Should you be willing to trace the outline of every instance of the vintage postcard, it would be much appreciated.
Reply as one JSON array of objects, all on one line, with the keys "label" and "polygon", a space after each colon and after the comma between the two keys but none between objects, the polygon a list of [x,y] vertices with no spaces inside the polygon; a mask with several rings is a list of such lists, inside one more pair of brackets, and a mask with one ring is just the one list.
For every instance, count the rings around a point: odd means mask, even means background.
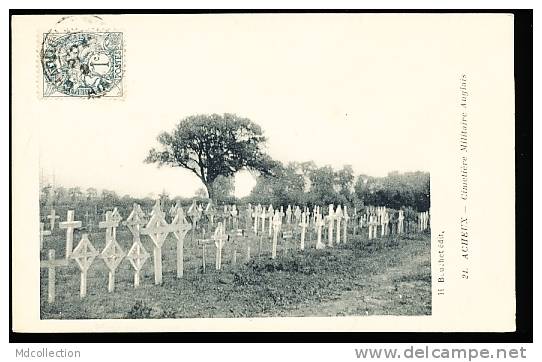
[{"label": "vintage postcard", "polygon": [[512,14],[212,13],[205,14],[19,15],[12,16],[12,129],[13,143],[12,244],[13,328],[15,332],[200,331],[451,331],[506,332],[515,331],[514,18]]}]

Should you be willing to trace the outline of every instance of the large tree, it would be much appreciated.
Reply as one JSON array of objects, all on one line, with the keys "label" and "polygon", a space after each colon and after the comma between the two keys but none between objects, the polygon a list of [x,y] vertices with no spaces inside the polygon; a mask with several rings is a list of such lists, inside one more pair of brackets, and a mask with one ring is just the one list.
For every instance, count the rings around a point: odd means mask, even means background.
[{"label": "large tree", "polygon": [[213,183],[220,176],[228,177],[232,176],[238,171],[243,169],[257,171],[263,174],[269,174],[274,162],[263,150],[266,140],[259,125],[246,118],[240,117],[234,114],[197,115],[189,116],[181,120],[172,132],[163,132],[158,137],[159,149],[152,148],[144,162],[149,163],[157,163],[159,167],[164,165],[184,168],[195,174],[202,182],[207,190],[210,199],[215,199]]}]

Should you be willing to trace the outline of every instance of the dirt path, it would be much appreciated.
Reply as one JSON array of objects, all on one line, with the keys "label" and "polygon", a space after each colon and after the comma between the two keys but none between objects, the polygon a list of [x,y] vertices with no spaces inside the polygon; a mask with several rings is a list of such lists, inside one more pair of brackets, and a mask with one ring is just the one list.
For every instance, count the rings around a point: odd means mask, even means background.
[{"label": "dirt path", "polygon": [[368,276],[355,283],[352,289],[341,294],[328,301],[317,304],[305,305],[299,307],[292,311],[292,316],[322,316],[381,315],[387,315],[389,310],[396,310],[396,304],[406,304],[408,299],[416,296],[417,290],[422,287],[422,282],[415,280],[410,280],[413,275],[417,275],[426,268],[430,268],[427,255],[420,254],[398,266],[392,267],[381,273]]}]

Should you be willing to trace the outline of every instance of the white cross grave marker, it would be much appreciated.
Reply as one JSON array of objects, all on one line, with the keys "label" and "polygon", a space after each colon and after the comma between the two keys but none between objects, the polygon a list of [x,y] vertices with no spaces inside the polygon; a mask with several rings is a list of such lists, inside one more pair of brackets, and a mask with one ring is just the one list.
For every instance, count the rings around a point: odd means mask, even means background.
[{"label": "white cross grave marker", "polygon": [[291,224],[292,218],[292,212],[291,205],[288,205],[286,212],[286,221],[288,225]]},{"label": "white cross grave marker", "polygon": [[328,246],[331,247],[333,246],[333,229],[335,216],[334,215],[334,208],[333,204],[330,204],[328,213],[327,217],[328,225]]},{"label": "white cross grave marker", "polygon": [[320,250],[325,248],[325,244],[322,243],[322,228],[325,224],[321,214],[319,212],[316,216],[316,219],[315,224],[317,228],[317,240],[316,249]]},{"label": "white cross grave marker", "polygon": [[398,220],[397,231],[398,234],[403,234],[404,222],[404,212],[403,210],[399,210]]},{"label": "white cross grave marker", "polygon": [[40,252],[43,248],[44,236],[49,236],[51,235],[51,231],[49,230],[44,230],[44,223],[42,222],[40,222],[40,236],[39,234],[40,240]]},{"label": "white cross grave marker", "polygon": [[144,214],[140,206],[136,203],[133,207],[132,211],[124,223],[130,230],[133,236],[133,243],[126,256],[130,263],[134,269],[134,288],[139,287],[140,281],[140,272],[144,264],[150,255],[141,243],[140,236],[141,225],[145,225],[143,220]]},{"label": "white cross grave marker", "polygon": [[347,232],[348,222],[350,218],[347,211],[347,206],[344,206],[343,217],[344,221],[343,226],[344,227],[343,234],[343,243],[346,243],[347,241]]},{"label": "white cross grave marker", "polygon": [[389,214],[387,210],[385,210],[382,215],[382,236],[384,236],[388,235],[389,216]]},{"label": "white cross grave marker", "polygon": [[58,215],[56,215],[56,213],[55,209],[51,209],[50,213],[51,214],[46,217],[49,219],[50,219],[50,230],[51,232],[54,230],[56,219],[58,219],[61,217]]},{"label": "white cross grave marker", "polygon": [[196,231],[197,224],[201,218],[201,213],[200,209],[196,203],[195,199],[187,211],[187,215],[190,217],[192,224],[192,239],[193,239],[195,231]]},{"label": "white cross grave marker", "polygon": [[259,204],[254,210],[252,214],[252,216],[254,219],[254,227],[253,227],[255,235],[259,234],[258,233],[258,229],[259,219],[261,208]]},{"label": "white cross grave marker", "polygon": [[265,223],[267,216],[266,212],[266,208],[264,207],[263,206],[260,215],[260,217],[262,221],[262,225],[261,226],[262,228],[261,233],[262,237],[265,233]]},{"label": "white cross grave marker", "polygon": [[294,213],[295,219],[295,223],[298,224],[300,223],[301,215],[301,208],[300,210],[299,206],[296,206]]},{"label": "white cross grave marker", "polygon": [[165,220],[164,215],[160,209],[159,205],[154,205],[153,212],[151,217],[145,228],[141,228],[141,235],[148,235],[151,239],[153,243],[153,254],[154,268],[155,284],[158,285],[162,283],[162,252],[161,250],[166,238],[170,231],[169,226]]},{"label": "white cross grave marker", "polygon": [[[122,220],[123,219],[118,210],[115,206],[111,214],[111,220],[114,222],[118,222],[116,223],[120,224]],[[116,228],[113,228],[112,233],[113,231],[113,238],[116,239]]]},{"label": "white cross grave marker", "polygon": [[209,201],[209,202],[206,207],[204,212],[208,219],[211,226],[214,224],[214,218],[216,214],[216,211],[212,201]]},{"label": "white cross grave marker", "polygon": [[48,255],[48,260],[40,260],[40,268],[48,268],[48,303],[53,303],[55,299],[56,293],[56,272],[55,267],[68,266],[68,260],[64,259],[59,260],[55,260],[55,249],[50,249]]},{"label": "white cross grave marker", "polygon": [[113,292],[115,284],[115,276],[116,270],[118,266],[122,261],[126,254],[118,243],[116,238],[111,238],[107,243],[100,255],[109,270],[108,287],[108,292]]},{"label": "white cross grave marker", "polygon": [[238,217],[239,213],[237,209],[235,204],[231,207],[230,214],[232,218],[232,229],[237,229],[238,227]]},{"label": "white cross grave marker", "polygon": [[197,239],[197,244],[202,247],[202,272],[205,273],[206,269],[206,247],[208,243],[214,242],[214,240],[212,239],[206,239],[205,236],[205,229],[203,229],[202,235],[202,239]]},{"label": "white cross grave marker", "polygon": [[179,208],[171,224],[173,234],[177,240],[177,278],[182,278],[184,273],[184,240],[187,233],[191,228],[191,226],[186,219],[182,208]]},{"label": "white cross grave marker", "polygon": [[109,241],[113,239],[113,235],[116,235],[116,231],[115,231],[118,226],[119,222],[117,218],[113,218],[112,213],[111,211],[107,211],[105,216],[106,220],[104,221],[99,222],[99,223],[98,227],[104,229],[105,227],[106,231],[106,238],[105,236],[106,246]]},{"label": "white cross grave marker", "polygon": [[267,211],[268,211],[267,213],[269,220],[269,227],[268,234],[270,238],[272,235],[273,229],[273,225],[272,225],[274,218],[275,211],[274,210],[272,205],[270,205]]},{"label": "white cross grave marker", "polygon": [[302,250],[303,252],[305,245],[305,240],[306,228],[308,227],[309,223],[308,224],[309,218],[309,217],[306,211],[304,213],[303,211],[301,218],[301,223],[298,225],[301,227],[300,246],[300,250]]},{"label": "white cross grave marker", "polygon": [[369,229],[369,239],[375,239],[377,236],[379,222],[378,221],[378,216],[373,214],[371,216],[370,214]]},{"label": "white cross grave marker", "polygon": [[280,231],[282,221],[279,214],[278,213],[278,209],[277,211],[273,217],[273,219],[272,223],[274,234],[273,232],[272,251],[272,259],[276,259],[277,247],[278,237],[279,229]]},{"label": "white cross grave marker", "polygon": [[216,254],[215,269],[217,270],[221,270],[222,250],[225,243],[228,239],[228,235],[225,232],[223,224],[219,222],[217,227],[212,238],[214,241],[216,249]]},{"label": "white cross grave marker", "polygon": [[334,215],[336,219],[337,224],[336,237],[336,244],[340,244],[341,242],[341,223],[343,215],[341,205],[338,205]]},{"label": "white cross grave marker", "polygon": [[94,260],[99,254],[88,238],[88,234],[82,234],[82,238],[71,254],[71,258],[74,259],[79,267],[81,273],[80,278],[80,298],[85,298],[87,291],[87,273],[89,268]]},{"label": "white cross grave marker", "polygon": [[67,260],[70,256],[73,249],[73,233],[75,228],[81,228],[83,222],[74,220],[74,210],[68,210],[67,215],[67,221],[59,223],[60,229],[66,229],[66,248],[65,257]]}]

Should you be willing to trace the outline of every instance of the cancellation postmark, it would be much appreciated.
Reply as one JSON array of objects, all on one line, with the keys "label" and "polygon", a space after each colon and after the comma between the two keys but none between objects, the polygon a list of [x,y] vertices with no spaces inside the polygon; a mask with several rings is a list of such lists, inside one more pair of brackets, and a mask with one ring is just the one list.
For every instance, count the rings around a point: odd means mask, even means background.
[{"label": "cancellation postmark", "polygon": [[123,34],[119,32],[70,32],[66,33],[44,34],[42,55],[43,75],[43,97],[122,97],[123,91]]},{"label": "cancellation postmark", "polygon": [[109,28],[100,16],[69,16],[59,19],[50,30],[41,34],[40,65],[42,73],[42,97],[47,98],[76,98],[123,97],[125,92],[124,85],[125,56],[123,32]]}]

